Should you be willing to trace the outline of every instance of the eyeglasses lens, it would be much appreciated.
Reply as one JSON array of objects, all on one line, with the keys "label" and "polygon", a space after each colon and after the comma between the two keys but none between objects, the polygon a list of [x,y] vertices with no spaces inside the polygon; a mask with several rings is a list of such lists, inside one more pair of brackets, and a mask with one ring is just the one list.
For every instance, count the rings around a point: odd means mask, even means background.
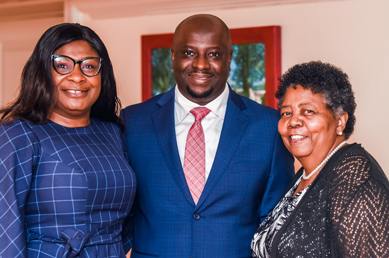
[{"label": "eyeglasses lens", "polygon": [[[66,57],[60,56],[54,58],[54,67],[57,72],[63,75],[65,75],[69,73],[73,70],[74,66],[74,63],[72,59]],[[90,59],[85,59],[80,62],[80,67],[83,73],[88,76],[93,76],[97,74],[99,70],[100,66],[100,62],[99,59],[89,58]]]},{"label": "eyeglasses lens", "polygon": [[69,73],[73,70],[74,64],[72,60],[68,58],[59,56],[54,59],[54,67],[57,72],[64,75]]},{"label": "eyeglasses lens", "polygon": [[97,59],[86,59],[80,64],[81,68],[81,69],[85,75],[92,76],[93,76],[97,74],[100,66],[99,60]]}]

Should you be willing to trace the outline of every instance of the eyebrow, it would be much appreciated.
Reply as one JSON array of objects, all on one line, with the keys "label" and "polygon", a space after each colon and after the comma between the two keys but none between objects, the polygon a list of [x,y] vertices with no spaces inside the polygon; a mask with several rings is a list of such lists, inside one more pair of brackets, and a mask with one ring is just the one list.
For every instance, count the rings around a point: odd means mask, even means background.
[{"label": "eyebrow", "polygon": [[300,102],[299,107],[301,106],[305,106],[312,105],[312,103],[306,102],[305,103],[301,103]]},{"label": "eyebrow", "polygon": [[[207,50],[212,49],[223,49],[221,47],[217,46],[211,46],[213,47],[208,47]],[[184,45],[183,48],[199,48],[194,46],[188,45]]]},{"label": "eyebrow", "polygon": [[[298,106],[300,107],[303,106],[307,106],[312,105],[312,103],[306,102],[302,103],[301,102]],[[279,108],[281,109],[284,108],[291,107],[291,105],[283,105]]]}]

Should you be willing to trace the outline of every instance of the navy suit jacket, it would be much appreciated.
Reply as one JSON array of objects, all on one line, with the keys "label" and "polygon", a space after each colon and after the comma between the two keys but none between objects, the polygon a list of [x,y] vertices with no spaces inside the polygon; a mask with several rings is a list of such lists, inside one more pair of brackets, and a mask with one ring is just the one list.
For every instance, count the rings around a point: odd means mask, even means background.
[{"label": "navy suit jacket", "polygon": [[[125,122],[126,130],[124,136],[130,163],[137,177],[137,195],[133,209],[134,236],[132,244],[132,258],[160,257],[171,258],[226,258],[251,257],[250,245],[253,236],[260,223],[275,206],[294,175],[293,156],[286,150],[277,130],[279,113],[275,110],[238,95],[230,89],[225,118],[215,159],[204,189],[197,205],[195,205],[188,188],[179,156],[175,134],[174,107],[174,88],[168,92],[157,96],[145,102],[125,108],[121,115]],[[129,250],[130,245],[125,245],[125,249]]]}]

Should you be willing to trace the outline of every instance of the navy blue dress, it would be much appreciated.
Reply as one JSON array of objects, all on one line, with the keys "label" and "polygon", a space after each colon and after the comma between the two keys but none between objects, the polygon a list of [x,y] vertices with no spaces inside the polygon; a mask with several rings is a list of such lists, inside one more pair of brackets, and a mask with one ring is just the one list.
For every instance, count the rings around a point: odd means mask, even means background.
[{"label": "navy blue dress", "polygon": [[129,213],[133,203],[136,187],[135,176],[125,157],[119,129],[115,124],[92,119],[90,126],[78,128],[68,128],[50,121],[42,125],[34,125],[18,120],[0,126],[0,257],[8,258],[25,257],[31,258],[66,257],[125,257],[121,235],[125,218]]}]

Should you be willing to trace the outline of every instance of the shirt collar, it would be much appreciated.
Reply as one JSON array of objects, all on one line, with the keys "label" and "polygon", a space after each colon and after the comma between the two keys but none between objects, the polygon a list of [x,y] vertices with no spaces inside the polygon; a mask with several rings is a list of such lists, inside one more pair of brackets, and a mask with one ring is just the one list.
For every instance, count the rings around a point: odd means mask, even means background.
[{"label": "shirt collar", "polygon": [[[200,105],[191,101],[184,97],[178,89],[176,84],[175,91],[175,107],[176,125],[182,122],[192,109],[196,107],[200,107]],[[224,119],[228,99],[229,95],[229,88],[227,82],[224,91],[215,99],[209,103],[204,106],[211,110],[212,113],[223,119]]]}]

